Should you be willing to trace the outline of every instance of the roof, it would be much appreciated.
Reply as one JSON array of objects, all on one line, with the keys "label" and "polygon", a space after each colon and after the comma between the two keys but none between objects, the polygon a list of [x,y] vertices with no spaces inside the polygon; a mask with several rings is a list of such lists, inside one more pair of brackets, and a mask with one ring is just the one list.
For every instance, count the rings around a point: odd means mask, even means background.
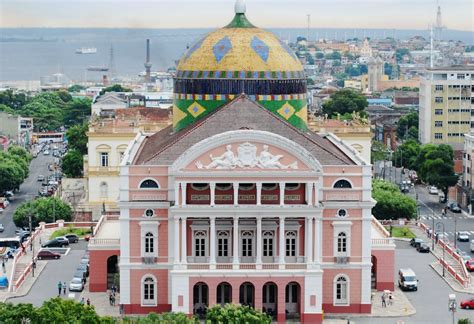
[{"label": "roof", "polygon": [[257,103],[251,100],[245,95],[241,95],[229,103],[186,128],[174,133],[172,126],[167,127],[153,135],[145,138],[134,159],[133,165],[170,165],[180,156],[193,145],[212,136],[229,131],[246,129],[271,132],[289,139],[304,147],[323,165],[352,165],[357,164],[328,139],[309,130],[305,131],[300,130]]},{"label": "roof", "polygon": [[440,67],[427,68],[427,71],[474,71],[474,65],[454,65],[450,66]]}]

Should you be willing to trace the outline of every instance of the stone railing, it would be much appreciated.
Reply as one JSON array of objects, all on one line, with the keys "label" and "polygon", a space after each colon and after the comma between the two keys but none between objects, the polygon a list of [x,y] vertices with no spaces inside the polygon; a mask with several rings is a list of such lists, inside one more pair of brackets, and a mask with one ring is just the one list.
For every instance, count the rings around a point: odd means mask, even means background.
[{"label": "stone railing", "polygon": [[98,238],[91,238],[89,242],[89,245],[94,246],[111,246],[120,245],[120,239],[116,239]]},{"label": "stone railing", "polygon": [[394,245],[394,241],[393,238],[374,238],[376,239],[372,239],[372,247],[378,247],[390,245]]},{"label": "stone railing", "polygon": [[379,233],[384,237],[390,237],[390,234],[380,222],[373,216],[372,217],[372,222],[371,220],[372,226],[374,226]]}]

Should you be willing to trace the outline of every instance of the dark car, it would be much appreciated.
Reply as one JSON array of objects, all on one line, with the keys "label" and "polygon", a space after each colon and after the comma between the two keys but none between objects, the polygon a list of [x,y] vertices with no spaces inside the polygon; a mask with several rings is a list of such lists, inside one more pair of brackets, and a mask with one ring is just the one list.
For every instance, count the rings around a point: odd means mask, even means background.
[{"label": "dark car", "polygon": [[79,236],[75,234],[67,234],[63,236],[70,242],[68,243],[77,243],[79,240]]},{"label": "dark car", "polygon": [[81,278],[84,284],[86,283],[87,279],[86,272],[85,272],[81,270],[76,270],[73,277],[76,278]]},{"label": "dark car", "polygon": [[430,247],[426,243],[422,243],[418,245],[416,249],[417,249],[418,252],[423,253],[429,253],[430,251]]},{"label": "dark car", "polygon": [[447,205],[448,209],[453,212],[456,213],[461,213],[461,209],[457,203],[455,202],[449,202]]},{"label": "dark car", "polygon": [[461,301],[460,306],[463,309],[474,309],[474,299],[468,299],[470,300],[465,300]]},{"label": "dark car", "polygon": [[82,263],[77,266],[76,271],[84,271],[86,273],[86,277],[90,276],[89,275],[89,266],[86,264],[85,264]]},{"label": "dark car", "polygon": [[410,245],[416,248],[416,247],[422,243],[424,243],[424,241],[422,239],[418,238],[412,238],[410,241]]},{"label": "dark car", "polygon": [[55,239],[51,239],[53,240],[49,240],[49,241],[42,245],[42,247],[46,248],[47,247],[59,247],[61,248],[65,246],[66,245],[63,241]]},{"label": "dark car", "polygon": [[465,266],[466,264],[466,269],[470,272],[474,271],[474,259],[469,259],[471,260],[466,261]]},{"label": "dark car", "polygon": [[56,241],[57,240],[61,242],[66,246],[69,245],[69,240],[65,237],[61,236],[63,237],[56,237]]},{"label": "dark car", "polygon": [[56,253],[49,250],[40,250],[37,255],[37,259],[41,260],[44,259],[58,259],[62,256],[58,253]]}]

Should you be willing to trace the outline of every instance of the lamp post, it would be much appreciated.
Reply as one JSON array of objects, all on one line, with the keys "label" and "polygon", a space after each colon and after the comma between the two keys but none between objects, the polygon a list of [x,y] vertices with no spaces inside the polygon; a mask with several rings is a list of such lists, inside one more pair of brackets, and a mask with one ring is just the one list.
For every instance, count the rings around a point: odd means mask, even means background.
[{"label": "lamp post", "polygon": [[452,324],[455,324],[455,312],[457,311],[457,307],[456,296],[455,294],[449,294],[448,299],[449,297],[448,306],[448,311],[452,313]]},{"label": "lamp post", "polygon": [[[445,276],[445,244],[443,247],[443,270],[442,274],[444,278]],[[442,227],[443,235],[445,232],[445,224],[442,222],[437,222],[436,225],[437,228]]]}]

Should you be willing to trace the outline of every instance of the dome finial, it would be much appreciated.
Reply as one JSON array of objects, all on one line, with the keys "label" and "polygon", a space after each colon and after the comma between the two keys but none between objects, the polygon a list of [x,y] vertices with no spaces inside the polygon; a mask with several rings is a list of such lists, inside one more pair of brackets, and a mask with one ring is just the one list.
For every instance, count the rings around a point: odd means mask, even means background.
[{"label": "dome finial", "polygon": [[238,14],[245,14],[246,9],[245,0],[236,0],[234,8],[235,8],[235,13]]}]

